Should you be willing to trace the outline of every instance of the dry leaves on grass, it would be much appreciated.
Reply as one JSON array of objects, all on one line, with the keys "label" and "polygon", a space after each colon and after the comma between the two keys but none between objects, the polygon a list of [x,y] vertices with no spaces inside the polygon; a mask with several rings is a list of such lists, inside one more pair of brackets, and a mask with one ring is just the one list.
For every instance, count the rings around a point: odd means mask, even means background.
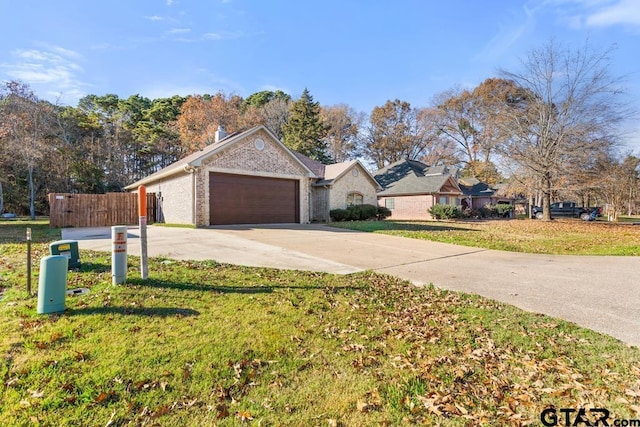
[{"label": "dry leaves on grass", "polygon": [[[611,379],[616,377],[616,384],[626,384],[614,364],[593,371],[569,351],[589,347],[590,343],[558,328],[560,323],[546,321],[540,316],[540,322],[500,325],[499,317],[485,326],[482,319],[506,309],[499,303],[434,289],[419,289],[405,283],[388,281],[384,287],[377,287],[372,275],[372,286],[365,292],[358,293],[355,305],[376,308],[367,314],[367,324],[378,324],[384,336],[408,343],[408,349],[400,354],[387,354],[380,350],[375,357],[395,369],[391,377],[387,370],[382,384],[393,384],[381,391],[382,403],[372,403],[371,396],[364,396],[357,402],[357,411],[365,412],[386,405],[396,404],[411,415],[414,422],[421,422],[431,417],[460,418],[481,424],[485,418],[502,425],[527,425],[537,420],[541,409],[551,402],[561,407],[601,406],[617,394],[624,394],[629,405],[640,405],[640,385],[627,380],[628,387],[618,391],[612,386]],[[354,333],[334,328],[334,336],[345,340],[342,350],[353,355],[355,368],[367,369],[361,354],[372,354],[380,340],[366,341],[364,345],[353,343]],[[385,308],[379,307],[381,301],[385,302]]]}]

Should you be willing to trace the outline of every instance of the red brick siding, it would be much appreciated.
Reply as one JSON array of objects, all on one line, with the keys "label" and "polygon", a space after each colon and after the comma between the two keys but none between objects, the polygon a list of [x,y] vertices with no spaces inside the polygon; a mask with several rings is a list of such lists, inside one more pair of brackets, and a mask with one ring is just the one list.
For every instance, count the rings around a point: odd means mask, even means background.
[{"label": "red brick siding", "polygon": [[[388,197],[394,199],[395,208],[391,209],[392,214],[388,219],[397,220],[430,220],[432,218],[428,211],[433,205],[433,195],[416,195],[414,196],[402,196]],[[387,197],[381,197],[377,200],[380,206],[385,206],[385,200]]]}]

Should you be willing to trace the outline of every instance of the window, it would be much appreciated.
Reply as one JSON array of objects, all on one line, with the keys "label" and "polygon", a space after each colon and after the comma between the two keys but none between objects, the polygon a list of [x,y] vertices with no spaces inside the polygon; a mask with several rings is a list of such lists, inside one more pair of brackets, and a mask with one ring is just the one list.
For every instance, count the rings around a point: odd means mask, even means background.
[{"label": "window", "polygon": [[438,198],[438,204],[445,205],[459,206],[461,204],[461,200],[458,198],[454,196],[440,195]]},{"label": "window", "polygon": [[394,209],[395,207],[395,199],[393,198],[386,198],[385,201],[385,207],[390,210]]},{"label": "window", "polygon": [[354,192],[347,194],[347,206],[358,205],[362,205],[363,203],[363,195],[359,193],[355,192]]}]

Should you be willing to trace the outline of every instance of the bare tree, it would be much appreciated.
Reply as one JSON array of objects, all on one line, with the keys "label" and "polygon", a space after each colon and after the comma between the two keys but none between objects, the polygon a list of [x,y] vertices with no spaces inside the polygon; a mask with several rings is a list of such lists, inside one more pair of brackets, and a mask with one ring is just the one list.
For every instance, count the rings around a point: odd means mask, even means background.
[{"label": "bare tree", "polygon": [[424,143],[421,154],[420,161],[428,165],[456,165],[462,163],[456,149],[454,141],[444,136],[440,131],[438,124],[440,113],[436,108],[423,108],[418,110],[417,115],[418,127],[421,131],[422,139]]},{"label": "bare tree", "polygon": [[0,104],[0,126],[10,148],[22,161],[27,173],[29,206],[31,219],[35,219],[35,209],[36,187],[34,179],[34,171],[44,157],[49,147],[47,141],[50,123],[49,122],[52,116],[52,105],[38,99],[28,85],[15,81],[4,83],[2,100]]},{"label": "bare tree", "polygon": [[602,172],[599,182],[599,193],[603,196],[607,203],[607,213],[612,221],[617,221],[620,214],[627,212],[629,215],[638,193],[638,185],[640,181],[640,158],[628,154],[622,161],[608,157],[600,159],[598,163],[599,168]]},{"label": "bare tree", "polygon": [[621,101],[621,79],[610,77],[610,50],[599,52],[592,50],[588,44],[581,50],[569,50],[550,42],[541,48],[532,50],[522,62],[522,72],[502,71],[502,75],[516,84],[527,92],[526,101],[504,110],[506,120],[501,124],[511,132],[511,137],[503,147],[503,154],[531,171],[542,183],[544,219],[550,220],[550,206],[552,194],[565,165],[585,157],[595,157],[597,153],[607,151],[617,140],[618,125],[626,118],[629,112]]},{"label": "bare tree", "polygon": [[289,119],[292,101],[289,99],[275,98],[258,108],[258,112],[265,126],[275,134],[278,138],[283,139],[283,132],[282,127]]},{"label": "bare tree", "polygon": [[489,178],[481,175],[487,175],[487,171],[495,168],[493,156],[497,146],[507,137],[505,134],[506,126],[499,126],[504,119],[503,109],[523,101],[523,91],[511,81],[498,78],[489,78],[472,90],[457,88],[441,93],[434,98],[434,119],[440,135],[454,143],[457,156],[471,174],[481,178]]}]

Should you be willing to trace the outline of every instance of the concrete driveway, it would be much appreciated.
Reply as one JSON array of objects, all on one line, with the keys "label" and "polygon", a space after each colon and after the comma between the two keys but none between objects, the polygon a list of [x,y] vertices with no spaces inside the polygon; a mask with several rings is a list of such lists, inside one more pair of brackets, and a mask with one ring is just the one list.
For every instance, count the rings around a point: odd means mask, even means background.
[{"label": "concrete driveway", "polygon": [[[406,238],[331,228],[323,225],[286,225],[282,226],[228,226],[205,229],[190,229],[159,227],[148,227],[148,255],[179,259],[212,259],[222,263],[320,271],[345,274],[368,269],[397,276],[419,284],[432,283],[441,288],[473,293],[511,304],[526,310],[558,317],[615,337],[631,345],[640,346],[640,257],[555,256],[514,253],[466,247]],[[111,250],[110,229],[65,229],[62,238],[79,240],[80,249]],[[129,254],[139,254],[138,229],[129,229]]]}]

